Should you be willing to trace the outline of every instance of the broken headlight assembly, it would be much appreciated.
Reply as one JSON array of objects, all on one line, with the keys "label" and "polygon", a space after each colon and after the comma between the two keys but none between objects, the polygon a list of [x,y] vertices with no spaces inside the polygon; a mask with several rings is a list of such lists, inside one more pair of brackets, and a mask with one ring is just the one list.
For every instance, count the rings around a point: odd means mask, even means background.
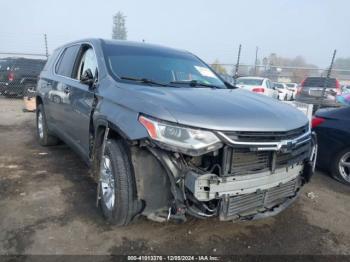
[{"label": "broken headlight assembly", "polygon": [[153,118],[147,117],[141,115],[139,118],[139,122],[146,128],[151,139],[157,143],[162,147],[178,152],[193,156],[198,156],[205,153],[214,151],[222,147],[222,144],[219,138],[212,132],[204,130],[196,129],[180,126],[176,124],[157,120]]}]

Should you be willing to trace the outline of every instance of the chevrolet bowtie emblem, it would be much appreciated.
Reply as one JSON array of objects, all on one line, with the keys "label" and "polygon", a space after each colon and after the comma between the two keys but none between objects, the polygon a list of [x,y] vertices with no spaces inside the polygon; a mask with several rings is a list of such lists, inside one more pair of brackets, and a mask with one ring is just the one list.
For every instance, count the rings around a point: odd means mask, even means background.
[{"label": "chevrolet bowtie emblem", "polygon": [[281,145],[281,149],[280,149],[283,153],[287,153],[292,151],[295,147],[296,145],[296,141],[284,141]]}]

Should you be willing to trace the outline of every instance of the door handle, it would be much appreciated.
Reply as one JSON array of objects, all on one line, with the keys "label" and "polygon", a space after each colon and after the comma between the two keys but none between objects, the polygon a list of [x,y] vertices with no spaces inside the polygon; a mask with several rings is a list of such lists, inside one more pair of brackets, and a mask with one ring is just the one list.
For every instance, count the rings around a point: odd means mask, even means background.
[{"label": "door handle", "polygon": [[71,91],[69,87],[65,87],[64,89],[64,93],[67,94],[71,93],[69,92]]}]

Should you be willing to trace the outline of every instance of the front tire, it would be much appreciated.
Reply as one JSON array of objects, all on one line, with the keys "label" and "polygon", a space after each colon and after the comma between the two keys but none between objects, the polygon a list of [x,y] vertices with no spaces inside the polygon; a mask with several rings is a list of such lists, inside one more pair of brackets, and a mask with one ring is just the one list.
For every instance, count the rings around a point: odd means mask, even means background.
[{"label": "front tire", "polygon": [[48,130],[45,112],[42,104],[39,104],[36,111],[36,120],[37,134],[37,138],[39,142],[42,146],[51,146],[56,145],[59,143],[59,139],[55,136]]},{"label": "front tire", "polygon": [[350,185],[350,148],[346,148],[337,154],[332,162],[331,171],[331,175],[337,180],[345,184]]},{"label": "front tire", "polygon": [[130,159],[126,147],[121,140],[108,139],[106,142],[105,151],[102,155],[101,160],[99,187],[100,206],[103,214],[108,222],[120,226],[124,226],[130,223],[136,212],[136,188]]}]

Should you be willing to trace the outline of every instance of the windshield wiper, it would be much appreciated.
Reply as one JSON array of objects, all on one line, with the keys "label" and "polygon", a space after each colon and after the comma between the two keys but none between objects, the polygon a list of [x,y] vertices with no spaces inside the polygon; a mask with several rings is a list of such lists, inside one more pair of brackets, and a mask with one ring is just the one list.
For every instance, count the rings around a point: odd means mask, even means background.
[{"label": "windshield wiper", "polygon": [[140,78],[124,77],[119,77],[124,80],[128,80],[142,83],[148,84],[152,84],[160,86],[164,86],[165,87],[170,85],[162,83],[161,83],[145,78]]},{"label": "windshield wiper", "polygon": [[193,80],[189,81],[171,81],[170,84],[186,84],[191,86],[192,87],[201,86],[205,87],[212,88],[222,89],[222,87],[211,84],[207,84],[205,83],[199,82],[196,80]]}]

